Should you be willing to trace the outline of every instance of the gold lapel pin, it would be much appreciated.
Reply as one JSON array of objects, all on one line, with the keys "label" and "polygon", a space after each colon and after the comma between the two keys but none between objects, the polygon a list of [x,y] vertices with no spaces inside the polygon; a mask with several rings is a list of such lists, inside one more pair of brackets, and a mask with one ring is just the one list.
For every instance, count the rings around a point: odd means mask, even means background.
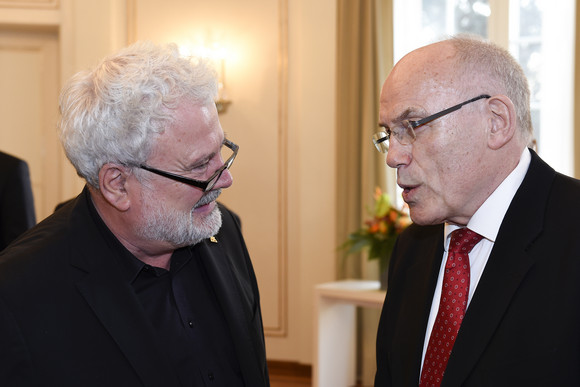
[{"label": "gold lapel pin", "polygon": [[215,236],[211,236],[210,239],[211,242],[214,243],[218,243],[217,238],[216,240]]}]

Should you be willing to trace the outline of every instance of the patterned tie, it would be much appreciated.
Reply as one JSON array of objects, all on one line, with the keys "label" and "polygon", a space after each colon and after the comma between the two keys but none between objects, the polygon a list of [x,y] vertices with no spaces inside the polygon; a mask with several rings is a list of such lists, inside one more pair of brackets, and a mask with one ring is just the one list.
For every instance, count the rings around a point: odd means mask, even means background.
[{"label": "patterned tie", "polygon": [[466,309],[469,291],[470,279],[469,253],[476,244],[481,240],[482,236],[466,228],[462,228],[452,232],[445,269],[440,302],[438,313],[432,331],[425,357],[419,386],[440,386],[447,363],[449,358]]}]

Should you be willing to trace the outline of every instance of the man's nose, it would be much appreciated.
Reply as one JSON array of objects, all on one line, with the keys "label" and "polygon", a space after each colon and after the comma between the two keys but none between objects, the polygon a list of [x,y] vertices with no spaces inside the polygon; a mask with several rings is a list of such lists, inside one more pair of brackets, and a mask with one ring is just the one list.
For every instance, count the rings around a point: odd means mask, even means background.
[{"label": "man's nose", "polygon": [[218,189],[227,188],[231,186],[233,182],[233,177],[229,169],[225,169],[222,173],[215,185],[213,189]]},{"label": "man's nose", "polygon": [[394,168],[398,168],[405,165],[409,164],[411,160],[411,144],[407,145],[403,145],[399,143],[400,142],[393,137],[389,142],[389,148],[387,153],[386,162],[389,167]]}]

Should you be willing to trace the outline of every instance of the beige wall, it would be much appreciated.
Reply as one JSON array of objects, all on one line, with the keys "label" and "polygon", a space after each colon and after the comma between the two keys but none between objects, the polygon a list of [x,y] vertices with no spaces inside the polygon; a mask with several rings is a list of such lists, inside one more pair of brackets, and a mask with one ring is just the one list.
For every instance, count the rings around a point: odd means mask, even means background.
[{"label": "beige wall", "polygon": [[312,288],[317,283],[332,280],[334,271],[334,156],[334,72],[335,28],[334,1],[234,0],[207,1],[171,0],[136,0],[134,16],[134,38],[194,45],[204,43],[209,46],[215,39],[231,54],[226,63],[226,87],[231,104],[227,112],[220,117],[224,129],[240,146],[240,154],[232,170],[236,182],[221,198],[242,216],[245,237],[254,262],[261,290],[264,320],[269,358],[310,363],[312,348]]},{"label": "beige wall", "polygon": [[[0,52],[4,74],[0,90],[2,101],[10,102],[10,106],[3,102],[3,124],[0,128],[0,149],[25,159],[29,164],[38,222],[51,214],[57,204],[77,195],[84,183],[77,176],[58,143],[55,128],[57,117],[57,100],[60,87],[72,74],[93,64],[101,57],[126,43],[126,5],[124,0],[101,0],[97,2],[89,0],[0,0]],[[12,95],[23,90],[29,94],[20,101],[15,101]],[[5,80],[19,84],[11,87]]]},{"label": "beige wall", "polygon": [[[334,0],[213,0],[39,0],[29,2],[0,0],[0,26],[4,28],[36,29],[47,26],[58,30],[59,77],[63,80],[129,41],[142,39],[191,45],[218,40],[232,54],[226,63],[226,83],[228,95],[232,102],[228,111],[220,117],[224,129],[232,139],[240,145],[240,153],[232,169],[235,183],[222,197],[224,202],[241,215],[248,247],[254,262],[261,290],[269,359],[296,361],[308,364],[312,362],[313,286],[318,283],[334,280],[335,266],[335,158],[335,29],[336,9]],[[60,193],[53,201],[63,200],[78,193],[82,184],[60,154],[51,163],[59,176],[56,182]]]}]

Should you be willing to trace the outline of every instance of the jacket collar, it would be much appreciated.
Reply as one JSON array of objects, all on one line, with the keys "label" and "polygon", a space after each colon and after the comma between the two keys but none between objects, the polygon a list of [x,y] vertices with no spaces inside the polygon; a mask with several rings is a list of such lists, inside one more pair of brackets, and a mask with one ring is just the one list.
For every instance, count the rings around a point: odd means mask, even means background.
[{"label": "jacket collar", "polygon": [[97,213],[92,207],[89,190],[85,188],[74,205],[71,215],[71,226],[75,240],[71,253],[71,264],[86,273],[76,284],[78,289],[97,317],[115,341],[145,385],[179,385],[178,379],[172,371],[167,359],[162,354],[161,348],[156,342],[154,329],[147,319],[128,282],[120,270],[115,270],[119,263],[120,253],[103,235],[91,212]]},{"label": "jacket collar", "polygon": [[513,199],[500,227],[499,233],[482,276],[464,319],[445,373],[443,385],[454,386],[462,384],[481,356],[507,309],[514,295],[528,271],[535,263],[534,257],[528,254],[528,248],[540,234],[543,228],[545,208],[556,172],[532,151],[532,160],[527,174]]},{"label": "jacket collar", "polygon": [[[98,318],[114,339],[145,385],[180,385],[178,381],[155,339],[154,329],[147,319],[122,270],[112,270],[119,262],[119,250],[102,234],[111,231],[100,228],[99,221],[104,226],[92,204],[88,190],[86,188],[77,199],[71,220],[74,230],[82,229],[87,231],[77,233],[75,246],[79,249],[71,253],[73,265],[87,273],[77,284],[77,287]],[[246,385],[255,386],[267,385],[262,372],[258,367],[260,355],[265,350],[254,338],[260,335],[254,331],[254,322],[248,318],[255,315],[247,296],[253,294],[250,289],[246,289],[234,272],[236,270],[222,244],[229,235],[218,234],[218,244],[206,239],[192,248],[198,250],[229,327],[239,363]],[[243,278],[248,274],[241,273]],[[255,300],[255,304],[259,304],[259,300]]]},{"label": "jacket collar", "polygon": [[[262,337],[262,332],[256,331],[261,324],[256,325],[256,318],[261,319],[259,311],[252,308],[259,307],[259,299],[252,299],[256,294],[249,286],[248,282],[239,280],[253,275],[253,273],[237,273],[241,269],[231,260],[233,259],[224,247],[230,234],[223,232],[223,225],[215,240],[205,240],[194,247],[198,252],[206,269],[207,274],[215,292],[228,324],[245,384],[249,386],[263,386],[268,384],[264,379],[264,371],[258,366],[266,361],[261,354],[266,353],[262,342],[255,338]],[[239,256],[235,258],[238,263],[243,258]],[[241,250],[236,254],[242,254]]]}]

